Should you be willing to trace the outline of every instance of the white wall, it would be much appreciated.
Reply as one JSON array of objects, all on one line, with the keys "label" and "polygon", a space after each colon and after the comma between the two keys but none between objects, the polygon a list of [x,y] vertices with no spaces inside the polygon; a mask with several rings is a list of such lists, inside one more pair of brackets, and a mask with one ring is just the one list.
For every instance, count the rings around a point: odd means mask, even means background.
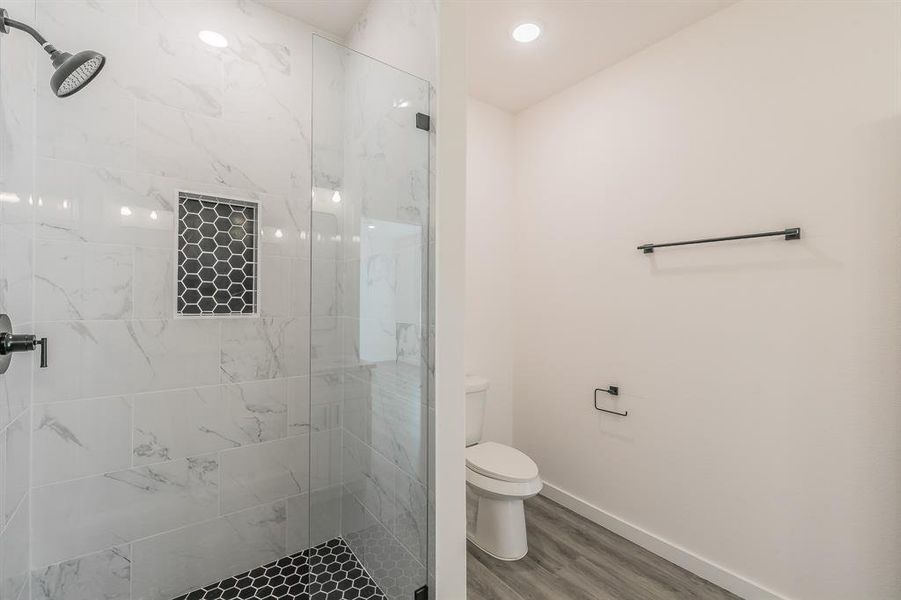
[{"label": "white wall", "polygon": [[490,380],[489,400],[486,410],[483,439],[508,444],[513,444],[513,301],[514,205],[514,121],[511,114],[471,98],[467,104],[467,186],[466,219],[466,285],[469,292],[466,301],[466,368],[468,373],[482,375]]},{"label": "white wall", "polygon": [[[901,7],[895,2],[743,2],[725,10],[520,114],[516,121],[517,173],[515,444],[534,458],[547,482],[735,574],[734,589],[765,598],[764,587],[788,598],[818,600],[860,598],[878,600],[901,597],[901,435],[901,319],[901,180],[901,98],[899,94]],[[663,250],[648,256],[634,249],[638,244],[775,229],[802,226],[802,241],[763,240]],[[623,396],[605,405],[631,411],[625,419],[593,411],[592,388],[619,383]]]},{"label": "white wall", "polygon": [[363,14],[347,35],[347,44],[352,48],[435,84],[438,72],[439,26],[439,0],[371,0]]},{"label": "white wall", "polygon": [[438,66],[437,115],[437,144],[435,149],[436,189],[434,251],[434,268],[430,269],[430,284],[435,300],[434,322],[435,379],[434,409],[430,414],[430,433],[434,450],[430,487],[435,510],[430,510],[430,539],[435,540],[435,552],[430,554],[430,572],[436,576],[435,591],[437,600],[458,600],[466,598],[465,477],[465,438],[464,403],[456,401],[464,397],[465,261],[466,128],[464,39],[466,16],[466,3],[442,0],[439,11],[440,41]]}]

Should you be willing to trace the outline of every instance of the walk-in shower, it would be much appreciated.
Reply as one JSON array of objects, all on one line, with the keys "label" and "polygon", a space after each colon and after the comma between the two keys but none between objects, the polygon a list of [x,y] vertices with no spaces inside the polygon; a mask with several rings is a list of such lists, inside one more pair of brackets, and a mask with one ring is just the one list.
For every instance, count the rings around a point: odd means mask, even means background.
[{"label": "walk-in shower", "polygon": [[[14,353],[0,380],[0,600],[158,600],[246,597],[274,600],[341,598],[417,600],[427,596],[429,545],[428,271],[430,179],[430,83],[315,35],[313,27],[255,2],[171,0],[4,0],[0,54],[0,312],[9,315],[17,333],[34,332],[49,343],[48,369],[35,353]],[[67,55],[45,40],[70,48],[88,42],[100,52]],[[228,44],[210,47],[197,36],[214,29]],[[31,38],[52,56],[49,65]]]}]

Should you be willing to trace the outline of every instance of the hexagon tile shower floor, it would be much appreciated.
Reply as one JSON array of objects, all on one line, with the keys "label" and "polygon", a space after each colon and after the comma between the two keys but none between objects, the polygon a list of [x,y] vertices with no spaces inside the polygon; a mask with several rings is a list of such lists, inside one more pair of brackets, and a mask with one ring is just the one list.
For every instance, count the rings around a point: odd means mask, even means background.
[{"label": "hexagon tile shower floor", "polygon": [[253,600],[387,600],[386,596],[378,587],[343,540],[337,537],[316,547],[224,580],[180,597],[174,600],[226,600],[230,599]]}]

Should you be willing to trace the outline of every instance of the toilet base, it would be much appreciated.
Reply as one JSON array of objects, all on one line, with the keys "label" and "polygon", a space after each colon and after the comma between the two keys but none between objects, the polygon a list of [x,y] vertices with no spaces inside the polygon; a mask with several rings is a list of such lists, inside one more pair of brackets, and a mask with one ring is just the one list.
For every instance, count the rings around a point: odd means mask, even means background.
[{"label": "toilet base", "polygon": [[478,500],[474,531],[467,531],[467,537],[476,547],[495,558],[506,561],[515,561],[524,557],[528,551],[524,506],[523,500],[519,498],[507,498],[501,499],[483,496],[479,496]]}]

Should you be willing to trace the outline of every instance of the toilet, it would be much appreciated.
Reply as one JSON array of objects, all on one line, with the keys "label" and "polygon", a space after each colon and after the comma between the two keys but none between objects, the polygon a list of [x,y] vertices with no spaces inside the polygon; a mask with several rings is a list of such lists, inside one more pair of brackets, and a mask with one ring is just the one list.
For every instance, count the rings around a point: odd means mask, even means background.
[{"label": "toilet", "polygon": [[482,442],[483,420],[489,384],[487,378],[476,376],[466,376],[466,477],[468,490],[475,501],[474,513],[467,521],[467,539],[481,550],[500,560],[513,561],[523,558],[528,550],[525,518],[523,501],[538,494],[542,487],[537,465],[525,454],[514,448],[493,442]]}]

